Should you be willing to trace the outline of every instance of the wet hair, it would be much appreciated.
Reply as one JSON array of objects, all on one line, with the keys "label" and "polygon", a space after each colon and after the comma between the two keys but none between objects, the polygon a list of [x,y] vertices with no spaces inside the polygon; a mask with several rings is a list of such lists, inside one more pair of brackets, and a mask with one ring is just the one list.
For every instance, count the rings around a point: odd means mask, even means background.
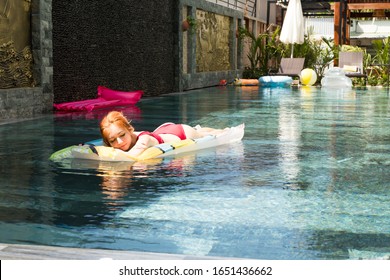
[{"label": "wet hair", "polygon": [[119,127],[124,128],[130,132],[131,134],[134,130],[134,128],[123,114],[122,112],[115,111],[111,111],[104,117],[100,123],[100,131],[104,142],[107,146],[111,146],[109,142],[108,137],[109,134],[106,129],[112,124],[115,124]]}]

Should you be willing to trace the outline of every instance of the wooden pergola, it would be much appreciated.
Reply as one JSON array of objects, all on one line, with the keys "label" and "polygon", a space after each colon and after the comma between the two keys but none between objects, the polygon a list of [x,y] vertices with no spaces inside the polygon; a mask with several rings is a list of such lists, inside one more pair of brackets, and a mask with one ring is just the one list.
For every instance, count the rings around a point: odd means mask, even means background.
[{"label": "wooden pergola", "polygon": [[[339,0],[338,2],[334,1],[335,3],[331,6],[334,13],[334,41],[335,45],[346,44],[350,44],[350,25],[349,25],[351,18],[362,18],[385,17],[390,17],[390,2],[387,0]],[[374,12],[369,12],[366,10],[371,10]]]},{"label": "wooden pergola", "polygon": [[[335,45],[350,44],[350,23],[352,18],[390,17],[390,0],[301,0],[302,7],[304,15],[316,16],[329,15],[334,15],[334,41]],[[268,0],[267,11],[267,26],[269,22],[269,14],[270,4],[281,3],[285,4],[286,7],[289,0]]]}]

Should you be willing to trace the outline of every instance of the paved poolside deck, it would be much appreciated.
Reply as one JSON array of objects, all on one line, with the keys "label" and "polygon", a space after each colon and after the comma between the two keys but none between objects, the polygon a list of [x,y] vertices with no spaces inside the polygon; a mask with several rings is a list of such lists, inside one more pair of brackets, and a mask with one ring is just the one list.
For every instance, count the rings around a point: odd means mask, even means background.
[{"label": "paved poolside deck", "polygon": [[209,260],[226,259],[224,258],[210,257],[173,254],[154,253],[134,251],[107,250],[103,249],[93,249],[73,248],[49,246],[33,245],[7,244],[0,243],[0,260],[97,260],[102,259],[125,260]]}]

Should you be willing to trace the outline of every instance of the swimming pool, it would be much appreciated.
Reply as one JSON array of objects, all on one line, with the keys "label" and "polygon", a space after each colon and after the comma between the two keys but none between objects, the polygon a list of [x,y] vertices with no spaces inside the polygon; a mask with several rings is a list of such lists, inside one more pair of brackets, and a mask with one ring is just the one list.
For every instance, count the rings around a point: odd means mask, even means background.
[{"label": "swimming pool", "polygon": [[137,128],[149,130],[166,121],[222,127],[246,123],[246,133],[242,142],[176,158],[137,164],[94,162],[78,160],[65,161],[60,165],[47,161],[52,152],[73,144],[99,138],[98,121],[105,112],[51,115],[32,120],[0,126],[1,177],[0,182],[0,243],[38,244],[70,247],[111,249],[212,256],[266,259],[330,259],[375,258],[390,254],[390,101],[387,90],[347,91],[336,90],[329,92],[314,88],[288,89],[263,89],[255,87],[216,87],[144,100],[135,107],[123,110]]}]

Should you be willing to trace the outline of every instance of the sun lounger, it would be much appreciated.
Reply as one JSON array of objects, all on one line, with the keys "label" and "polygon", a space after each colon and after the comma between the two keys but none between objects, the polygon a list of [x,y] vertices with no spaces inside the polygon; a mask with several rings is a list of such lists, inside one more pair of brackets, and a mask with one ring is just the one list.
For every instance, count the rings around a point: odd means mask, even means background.
[{"label": "sun lounger", "polygon": [[367,74],[364,73],[363,62],[363,52],[340,52],[339,55],[339,67],[343,69],[345,73],[346,76],[352,78],[363,78],[367,81]]},{"label": "sun lounger", "polygon": [[269,74],[274,75],[278,75],[294,77],[299,77],[301,72],[304,67],[304,64],[305,58],[282,58],[281,61],[278,72],[273,74],[271,73]]}]

